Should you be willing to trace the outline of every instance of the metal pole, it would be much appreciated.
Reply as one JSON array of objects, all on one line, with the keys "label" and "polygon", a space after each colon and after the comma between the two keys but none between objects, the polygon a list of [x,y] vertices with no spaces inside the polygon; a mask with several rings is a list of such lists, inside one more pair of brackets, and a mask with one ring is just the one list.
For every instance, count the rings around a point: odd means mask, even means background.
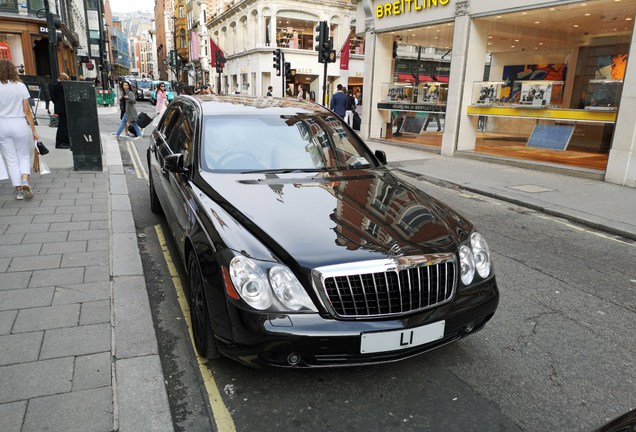
[{"label": "metal pole", "polygon": [[45,8],[48,31],[49,49],[49,58],[51,81],[55,82],[59,76],[59,70],[57,58],[56,41],[54,41],[56,34],[56,30],[53,23],[53,16],[50,11],[49,0],[44,1]]},{"label": "metal pole", "polygon": [[177,39],[176,26],[177,18],[178,17],[174,16],[172,17],[173,21],[173,28],[174,50],[174,56],[176,72],[176,90],[177,94],[180,94],[180,88],[179,65],[179,59],[177,47]]},{"label": "metal pole", "polygon": [[101,77],[102,87],[104,90],[108,89],[107,76],[106,66],[104,60],[104,26],[102,12],[102,1],[97,1],[98,22],[99,28],[99,47],[100,59],[99,63],[101,66]]},{"label": "metal pole", "polygon": [[323,106],[327,107],[327,74],[328,64],[326,61],[324,64],[323,87]]},{"label": "metal pole", "polygon": [[286,97],[286,88],[285,67],[285,57],[284,53],[281,48],[280,53],[281,51],[281,57],[280,55],[281,61],[281,67],[282,89],[282,93],[281,97]]}]

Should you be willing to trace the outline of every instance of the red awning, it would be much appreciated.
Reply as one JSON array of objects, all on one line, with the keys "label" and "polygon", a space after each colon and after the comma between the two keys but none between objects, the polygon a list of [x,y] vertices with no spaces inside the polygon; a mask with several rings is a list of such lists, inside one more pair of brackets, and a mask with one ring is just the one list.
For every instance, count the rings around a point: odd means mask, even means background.
[{"label": "red awning", "polygon": [[[433,77],[429,75],[419,75],[419,83],[430,82],[437,82],[448,83],[448,76],[437,76]],[[406,82],[413,83],[416,81],[412,75],[408,74],[398,73],[398,82]]]}]

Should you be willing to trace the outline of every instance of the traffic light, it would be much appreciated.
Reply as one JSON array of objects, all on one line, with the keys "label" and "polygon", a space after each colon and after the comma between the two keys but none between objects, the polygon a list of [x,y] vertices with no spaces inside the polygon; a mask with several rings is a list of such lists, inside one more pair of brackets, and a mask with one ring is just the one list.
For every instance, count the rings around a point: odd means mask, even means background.
[{"label": "traffic light", "polygon": [[58,18],[53,18],[53,23],[54,31],[52,35],[49,36],[53,38],[53,43],[57,43],[62,42],[63,38],[63,36],[61,28],[62,21]]},{"label": "traffic light", "polygon": [[285,62],[284,64],[285,70],[284,68],[285,73],[285,77],[288,79],[294,78],[296,74],[296,70],[291,68],[291,63],[289,62]]},{"label": "traffic light", "polygon": [[219,50],[217,50],[215,54],[216,72],[218,73],[222,73],[226,59],[223,55],[223,53]]},{"label": "traffic light", "polygon": [[328,62],[328,53],[332,48],[330,39],[329,34],[329,27],[326,21],[322,21],[316,26],[317,35],[315,39],[317,43],[315,49],[318,53],[318,59],[319,63],[323,63]]},{"label": "traffic light", "polygon": [[281,49],[277,49],[273,51],[273,66],[276,71],[276,76],[280,76],[281,74]]}]

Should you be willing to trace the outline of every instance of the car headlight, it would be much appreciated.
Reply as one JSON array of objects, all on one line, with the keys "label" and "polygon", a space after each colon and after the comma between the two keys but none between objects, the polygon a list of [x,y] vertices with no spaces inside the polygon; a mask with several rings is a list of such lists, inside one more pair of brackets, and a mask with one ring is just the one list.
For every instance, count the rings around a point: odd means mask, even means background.
[{"label": "car headlight", "polygon": [[232,259],[229,266],[230,277],[236,290],[244,301],[256,309],[260,310],[264,310],[270,307],[272,302],[271,290],[265,274],[256,264],[253,260],[241,256],[237,256]]},{"label": "car headlight", "polygon": [[470,243],[460,246],[459,251],[461,274],[461,279],[464,285],[469,285],[473,280],[476,272],[482,278],[488,277],[491,273],[491,260],[489,248],[485,240],[481,234],[473,232],[470,236]]},{"label": "car headlight", "polygon": [[275,266],[269,270],[269,278],[272,289],[278,299],[283,305],[291,310],[297,311],[305,308],[317,312],[317,310],[312,301],[294,274],[287,267]]},{"label": "car headlight", "polygon": [[474,257],[475,267],[478,274],[483,278],[490,276],[491,266],[490,251],[486,242],[482,235],[478,233],[473,233],[470,238],[471,240],[471,245]]},{"label": "car headlight", "polygon": [[[242,256],[236,256],[230,261],[229,272],[231,282],[239,296],[250,306],[259,310],[265,310],[269,308],[279,311],[308,311],[317,312],[316,307],[299,281],[289,268],[281,265],[274,265],[269,270],[265,269],[266,264],[261,262],[260,265],[253,259]],[[265,273],[269,272],[269,278]]]},{"label": "car headlight", "polygon": [[474,277],[475,271],[475,265],[473,253],[469,247],[463,244],[459,249],[460,262],[461,272],[461,279],[464,285],[469,285],[472,281]]}]

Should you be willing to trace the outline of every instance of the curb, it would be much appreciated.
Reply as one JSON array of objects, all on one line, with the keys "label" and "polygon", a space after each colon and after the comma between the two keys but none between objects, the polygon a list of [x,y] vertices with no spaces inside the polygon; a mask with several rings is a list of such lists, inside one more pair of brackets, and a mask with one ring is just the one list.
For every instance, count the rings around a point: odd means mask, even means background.
[{"label": "curb", "polygon": [[550,208],[530,203],[526,200],[521,200],[515,197],[496,192],[490,192],[481,188],[468,186],[437,178],[413,171],[397,165],[393,165],[392,167],[410,177],[443,187],[464,190],[481,195],[493,198],[553,216],[565,219],[572,222],[600,231],[619,236],[636,241],[636,233],[632,232],[600,222],[596,222],[588,219],[577,216],[566,210],[561,210],[563,207],[554,207]]},{"label": "curb", "polygon": [[121,432],[132,431],[173,432],[174,428],[158,348],[138,245],[136,232],[121,155],[117,141],[102,133],[101,136],[105,160],[104,164],[109,176],[109,207],[111,290],[111,315],[112,367],[111,374],[113,393],[113,430]]}]

